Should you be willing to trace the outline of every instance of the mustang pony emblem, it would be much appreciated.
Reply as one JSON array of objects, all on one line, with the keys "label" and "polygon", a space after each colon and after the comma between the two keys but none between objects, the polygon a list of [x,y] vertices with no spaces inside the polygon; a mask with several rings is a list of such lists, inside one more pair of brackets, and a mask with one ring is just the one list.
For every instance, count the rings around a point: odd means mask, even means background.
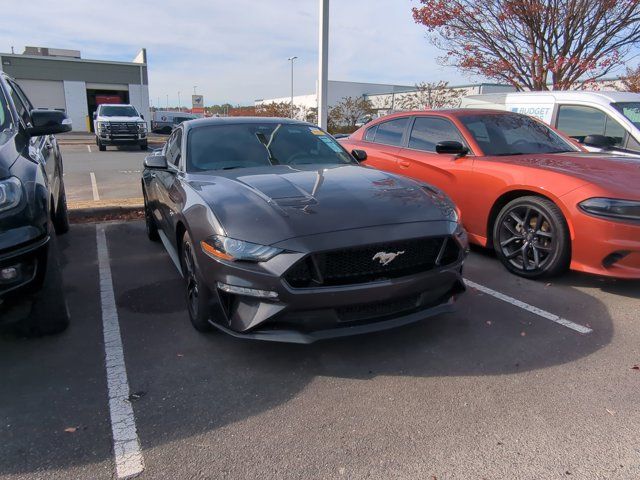
[{"label": "mustang pony emblem", "polygon": [[385,266],[392,262],[396,258],[401,255],[405,253],[405,251],[400,251],[395,253],[389,252],[377,252],[372,259],[373,261],[377,260],[384,266]]}]

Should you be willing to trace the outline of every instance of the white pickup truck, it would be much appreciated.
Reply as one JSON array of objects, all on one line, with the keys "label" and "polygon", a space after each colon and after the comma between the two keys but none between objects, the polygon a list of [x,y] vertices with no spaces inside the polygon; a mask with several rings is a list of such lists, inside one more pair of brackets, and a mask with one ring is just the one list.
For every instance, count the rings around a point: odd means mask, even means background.
[{"label": "white pickup truck", "polygon": [[132,105],[126,104],[100,104],[93,116],[94,124],[94,130],[96,137],[96,143],[100,151],[105,151],[107,145],[139,145],[142,150],[147,150],[148,145],[147,130],[147,126],[143,116]]}]

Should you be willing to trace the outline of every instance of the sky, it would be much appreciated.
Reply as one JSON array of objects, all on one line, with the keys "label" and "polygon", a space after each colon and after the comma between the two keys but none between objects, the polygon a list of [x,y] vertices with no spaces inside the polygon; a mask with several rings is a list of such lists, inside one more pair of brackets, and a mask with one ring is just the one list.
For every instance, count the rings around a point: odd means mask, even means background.
[{"label": "sky", "polygon": [[[22,53],[26,45],[81,50],[83,58],[107,60],[131,61],[142,47],[147,47],[151,103],[165,106],[169,94],[169,103],[176,106],[179,92],[184,106],[196,85],[198,94],[204,94],[206,105],[225,103],[251,105],[258,98],[287,97],[290,93],[290,64],[287,58],[295,55],[294,90],[296,95],[314,93],[318,68],[318,0],[132,0],[108,0],[104,1],[64,0],[51,5],[51,0],[3,0],[2,27],[0,31],[0,51]],[[336,80],[412,85],[421,81],[448,81],[453,85],[480,80],[463,77],[456,69],[441,66],[436,59],[443,54],[428,42],[425,28],[413,22],[410,7],[418,5],[418,0],[330,0],[329,79]]]}]

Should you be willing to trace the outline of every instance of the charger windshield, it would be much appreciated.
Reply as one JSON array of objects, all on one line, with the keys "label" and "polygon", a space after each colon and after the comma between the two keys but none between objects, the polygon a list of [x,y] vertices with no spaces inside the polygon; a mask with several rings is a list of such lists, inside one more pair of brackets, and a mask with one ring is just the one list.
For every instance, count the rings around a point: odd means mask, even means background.
[{"label": "charger windshield", "polygon": [[192,172],[280,165],[309,165],[352,164],[356,163],[353,159],[332,137],[316,127],[307,125],[266,123],[248,123],[244,124],[211,125],[194,128],[188,133],[187,170]]},{"label": "charger windshield", "polygon": [[524,115],[512,114],[473,114],[463,116],[459,118],[469,131],[485,154],[499,156],[546,153],[559,153],[579,150],[550,128],[542,123]]}]

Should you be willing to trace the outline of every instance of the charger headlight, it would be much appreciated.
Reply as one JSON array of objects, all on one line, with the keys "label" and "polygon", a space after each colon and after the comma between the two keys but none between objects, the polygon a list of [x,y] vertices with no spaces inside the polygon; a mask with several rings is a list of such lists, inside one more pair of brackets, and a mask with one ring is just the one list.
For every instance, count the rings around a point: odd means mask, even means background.
[{"label": "charger headlight", "polygon": [[584,211],[593,215],[615,219],[640,221],[640,201],[636,201],[606,198],[591,198],[578,203],[579,207]]},{"label": "charger headlight", "polygon": [[204,253],[214,258],[233,261],[265,262],[282,252],[282,249],[277,248],[234,239],[220,235],[216,235],[201,242],[201,247]]},{"label": "charger headlight", "polygon": [[15,177],[11,177],[4,180],[0,180],[0,212],[12,209],[20,203],[22,196],[22,185],[20,180]]}]

